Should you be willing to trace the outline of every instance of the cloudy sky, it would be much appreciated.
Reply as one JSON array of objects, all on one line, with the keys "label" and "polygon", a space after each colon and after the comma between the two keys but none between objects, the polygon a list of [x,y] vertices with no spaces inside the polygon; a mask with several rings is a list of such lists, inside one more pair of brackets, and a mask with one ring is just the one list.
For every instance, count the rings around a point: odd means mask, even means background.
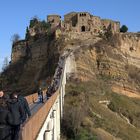
[{"label": "cloudy sky", "polygon": [[85,11],[89,12],[94,15],[100,16],[102,18],[107,18],[115,20],[120,21],[122,26],[124,24],[128,26],[130,32],[135,32],[140,31],[140,16],[139,12],[140,0],[0,0],[0,16],[1,20],[0,25],[0,70],[5,57],[8,57],[10,62],[11,46],[11,36],[16,33],[18,33],[22,40],[25,36],[25,32],[26,28],[29,24],[30,19],[35,16],[38,16],[41,20],[47,18],[45,17],[49,14],[60,14],[63,18],[63,15],[72,11]]}]

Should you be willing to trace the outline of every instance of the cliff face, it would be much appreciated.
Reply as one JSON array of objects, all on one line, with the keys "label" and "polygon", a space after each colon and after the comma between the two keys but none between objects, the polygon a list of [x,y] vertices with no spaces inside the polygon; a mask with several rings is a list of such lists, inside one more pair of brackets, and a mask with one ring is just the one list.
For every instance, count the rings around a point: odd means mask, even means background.
[{"label": "cliff face", "polygon": [[[70,69],[69,77],[69,81],[67,84],[65,101],[64,122],[64,136],[70,139],[72,138],[83,139],[93,138],[102,140],[107,139],[118,139],[129,140],[133,139],[138,140],[140,139],[139,132],[140,128],[139,123],[139,118],[140,110],[139,112],[140,86],[140,61],[139,57],[140,45],[140,38],[139,34],[128,33],[126,34],[116,34],[106,40],[98,37],[74,39],[69,39],[65,38],[67,41],[67,45],[64,47],[68,50],[72,52],[71,57],[69,61],[70,65],[76,68]],[[72,135],[67,134],[70,131]]]},{"label": "cliff face", "polygon": [[45,36],[35,41],[29,41],[28,44],[24,41],[20,41],[15,44],[12,49],[12,61],[8,68],[9,69],[6,69],[2,75],[3,75],[3,88],[9,91],[10,90],[11,92],[17,90],[25,95],[30,94],[37,91],[38,87],[41,86],[42,88],[49,84],[48,80],[51,78],[55,70],[59,56],[59,52],[56,44],[55,43],[55,39],[50,40],[49,41],[47,36]]},{"label": "cliff face", "polygon": [[140,67],[139,63],[140,61],[139,62],[140,57],[139,52],[140,54],[140,34],[129,33],[125,34],[119,34],[116,40],[118,42],[119,42],[121,43],[116,45],[119,49],[120,47],[120,50],[125,57],[128,58],[128,64],[132,65],[130,64],[137,66],[135,67]]},{"label": "cliff face", "polygon": [[[74,57],[75,55],[77,73],[76,74],[78,78],[82,81],[87,81],[92,79],[90,78],[96,79],[97,75],[105,76],[109,78],[112,85],[118,85],[124,88],[126,88],[139,91],[139,81],[140,55],[140,38],[139,34],[116,34],[108,40],[103,40],[100,38],[96,38],[83,40],[78,44],[75,45],[73,44],[72,48],[76,50],[73,51]],[[137,76],[135,78],[135,76],[136,71],[137,72]]]}]

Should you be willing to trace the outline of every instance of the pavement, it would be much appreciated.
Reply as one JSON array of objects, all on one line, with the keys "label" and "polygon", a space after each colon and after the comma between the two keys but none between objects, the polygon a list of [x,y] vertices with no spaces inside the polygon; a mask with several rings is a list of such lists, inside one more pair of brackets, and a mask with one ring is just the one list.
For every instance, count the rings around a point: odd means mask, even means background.
[{"label": "pavement", "polygon": [[44,103],[40,103],[37,99],[37,101],[35,101],[35,103],[29,105],[31,112],[32,115],[34,115],[44,104],[47,100],[45,96],[44,98]]}]

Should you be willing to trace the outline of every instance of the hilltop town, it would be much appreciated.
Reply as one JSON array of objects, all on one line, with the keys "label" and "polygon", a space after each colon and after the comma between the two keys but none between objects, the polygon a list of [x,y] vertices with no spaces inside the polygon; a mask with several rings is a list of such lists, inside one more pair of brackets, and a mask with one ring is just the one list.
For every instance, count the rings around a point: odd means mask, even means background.
[{"label": "hilltop town", "polygon": [[57,38],[61,35],[65,35],[72,39],[82,39],[91,38],[94,36],[101,36],[105,34],[105,33],[109,31],[110,32],[113,34],[121,32],[120,31],[120,22],[111,20],[109,19],[101,19],[100,17],[89,14],[91,13],[85,12],[71,12],[65,15],[64,16],[64,20],[62,20],[60,15],[48,15],[46,21],[39,21],[36,17],[31,20],[30,23],[30,24],[26,31],[26,36],[25,40],[22,40],[14,44],[13,45],[12,54],[11,58],[12,62],[16,62],[18,60],[22,57],[24,57],[29,50],[28,45],[31,41],[33,39],[40,38],[44,35],[46,35],[50,33],[54,33],[56,38]]},{"label": "hilltop town", "polygon": [[[120,22],[107,19],[101,19],[100,17],[89,14],[91,13],[85,12],[72,12],[65,15],[64,16],[64,21],[61,20],[61,16],[57,15],[48,15],[47,18],[47,22],[50,23],[52,28],[56,27],[60,26],[59,27],[63,28],[65,32],[81,33],[82,32],[90,32],[92,35],[101,33],[102,32],[103,32],[109,28],[113,33],[121,31],[120,30]],[[34,33],[31,32],[32,35],[36,34],[35,33],[35,31],[33,31]]]}]

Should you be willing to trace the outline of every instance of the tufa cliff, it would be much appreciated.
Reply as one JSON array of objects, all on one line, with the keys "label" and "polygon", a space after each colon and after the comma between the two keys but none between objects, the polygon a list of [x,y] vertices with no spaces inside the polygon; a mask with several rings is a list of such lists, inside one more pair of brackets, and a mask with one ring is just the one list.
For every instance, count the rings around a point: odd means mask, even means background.
[{"label": "tufa cliff", "polygon": [[66,89],[67,93],[65,99],[65,110],[64,119],[62,125],[63,135],[64,135],[63,139],[88,139],[107,140],[111,139],[120,140],[133,140],[131,139],[139,140],[139,128],[140,130],[139,121],[139,115],[140,83],[140,70],[139,66],[140,62],[139,56],[140,42],[140,34],[128,33],[117,33],[105,39],[98,36],[84,39],[83,38],[76,40],[66,39],[67,43],[66,48],[70,49],[72,52],[70,63],[72,62],[74,68],[69,75],[69,81]]}]

